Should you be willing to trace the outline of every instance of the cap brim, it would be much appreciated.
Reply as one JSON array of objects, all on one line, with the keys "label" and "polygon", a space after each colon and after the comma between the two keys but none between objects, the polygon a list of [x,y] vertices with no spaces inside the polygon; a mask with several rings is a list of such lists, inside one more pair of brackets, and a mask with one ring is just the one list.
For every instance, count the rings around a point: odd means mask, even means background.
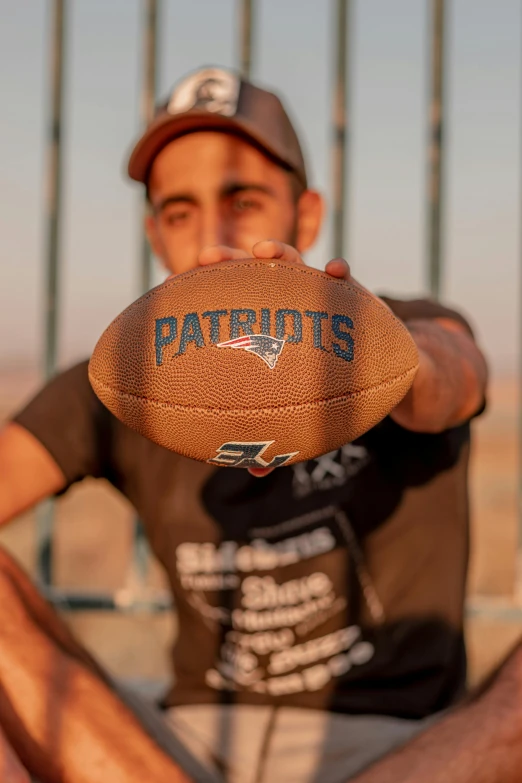
[{"label": "cap brim", "polygon": [[174,115],[165,114],[153,121],[136,144],[130,155],[128,165],[128,174],[130,178],[139,182],[146,183],[150,173],[150,169],[155,158],[167,144],[183,135],[200,130],[214,130],[227,131],[243,137],[252,142],[286,168],[292,171],[292,168],[270,144],[255,131],[246,120],[236,115],[232,117],[198,111],[190,111],[182,114]]}]

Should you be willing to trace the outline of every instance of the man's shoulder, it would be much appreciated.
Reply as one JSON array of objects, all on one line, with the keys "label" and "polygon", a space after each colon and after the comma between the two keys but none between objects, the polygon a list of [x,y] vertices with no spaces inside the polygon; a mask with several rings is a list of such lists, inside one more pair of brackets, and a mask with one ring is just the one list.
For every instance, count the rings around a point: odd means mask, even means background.
[{"label": "man's shoulder", "polygon": [[77,401],[82,400],[95,405],[98,400],[91,387],[88,376],[88,367],[89,359],[79,362],[63,370],[59,371],[43,383],[24,408],[35,408],[39,411],[44,411],[46,407],[67,406],[73,398]]},{"label": "man's shoulder", "polygon": [[11,419],[21,425],[43,443],[50,450],[55,441],[85,443],[93,437],[92,433],[99,432],[111,426],[112,416],[95,395],[88,378],[88,360],[83,360],[56,374],[50,379],[17,412]]},{"label": "man's shoulder", "polygon": [[152,453],[163,450],[118,420],[101,402],[94,393],[88,378],[88,360],[84,360],[59,373],[47,383],[41,389],[12,419],[33,435],[51,455],[66,477],[66,487],[87,476],[108,478],[119,487],[123,484],[130,465],[147,466]]},{"label": "man's shoulder", "polygon": [[61,386],[82,387],[90,389],[92,388],[89,381],[88,372],[89,359],[84,359],[60,371],[54,375],[46,385],[52,385],[58,382]]}]

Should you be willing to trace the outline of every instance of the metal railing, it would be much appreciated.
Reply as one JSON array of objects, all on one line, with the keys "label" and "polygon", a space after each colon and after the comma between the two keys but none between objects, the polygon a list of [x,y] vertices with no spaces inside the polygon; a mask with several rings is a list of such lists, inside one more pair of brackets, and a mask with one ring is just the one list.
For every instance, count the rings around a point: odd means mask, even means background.
[{"label": "metal railing", "polygon": [[445,17],[445,0],[432,0],[431,13],[431,84],[429,130],[429,167],[427,200],[428,206],[428,286],[433,297],[438,299],[441,293],[442,275],[443,210],[444,162],[445,78],[447,69]]},{"label": "metal railing", "polygon": [[[62,139],[67,32],[66,0],[54,0],[51,51],[50,103],[51,107],[47,147],[48,183],[46,262],[47,281],[45,321],[44,376],[47,380],[55,373],[57,364],[59,287],[61,263],[60,229],[61,225]],[[50,500],[42,504],[37,514],[37,578],[46,597],[59,608],[74,611],[82,610],[113,611],[162,611],[171,607],[171,599],[168,594],[158,593],[151,594],[145,587],[150,559],[150,555],[142,524],[137,517],[133,523],[133,551],[126,585],[111,595],[87,590],[62,590],[53,585],[53,556],[54,502]],[[141,116],[143,128],[151,121],[156,103],[159,48],[158,42],[161,23],[161,0],[143,0],[142,30],[143,38],[143,65],[141,107]],[[150,289],[152,283],[153,261],[149,244],[143,231],[140,238],[140,294]],[[148,205],[145,197],[141,212],[146,213]]]},{"label": "metal railing", "polygon": [[[63,104],[67,54],[67,0],[53,0],[53,14],[49,103],[51,108],[47,137],[46,248],[46,287],[44,375],[47,380],[56,371],[61,259],[61,209]],[[444,154],[445,86],[447,70],[447,32],[448,20],[446,0],[427,0],[429,9],[430,49],[430,78],[429,113],[427,124],[426,271],[427,290],[437,299],[443,287],[444,259]],[[332,255],[346,257],[349,178],[350,126],[351,49],[353,24],[353,0],[331,0],[334,48],[334,78],[332,108],[332,130],[331,183],[333,214]],[[37,571],[43,590],[56,605],[73,610],[162,611],[170,606],[170,597],[162,595],[148,596],[142,588],[123,588],[112,595],[60,590],[53,586],[53,504],[51,500],[39,507]],[[158,80],[159,36],[162,0],[142,0],[143,57],[141,114],[143,126],[153,117]],[[255,42],[256,0],[238,0],[238,37],[237,58],[239,71],[246,77],[251,75]],[[522,607],[510,601],[504,603],[476,600],[469,605],[470,613],[522,620]],[[134,531],[134,551],[132,567],[138,576],[137,584],[143,586],[147,574],[148,550],[141,523],[136,519]],[[140,293],[150,288],[152,277],[152,256],[146,237],[141,234]],[[522,553],[522,458],[519,462],[519,512],[518,553]],[[522,455],[522,407],[521,405],[519,452]],[[148,210],[144,200],[142,210]]]},{"label": "metal railing", "polygon": [[[55,0],[53,7],[53,15],[50,72],[50,113],[47,130],[46,213],[46,228],[45,265],[46,279],[45,302],[45,336],[43,374],[46,381],[52,377],[56,370],[58,335],[58,317],[61,250],[63,148],[62,143],[64,91],[66,52],[66,0]],[[54,500],[47,500],[39,507],[37,515],[37,574],[42,584],[47,586],[52,583],[52,559],[54,516]]]}]

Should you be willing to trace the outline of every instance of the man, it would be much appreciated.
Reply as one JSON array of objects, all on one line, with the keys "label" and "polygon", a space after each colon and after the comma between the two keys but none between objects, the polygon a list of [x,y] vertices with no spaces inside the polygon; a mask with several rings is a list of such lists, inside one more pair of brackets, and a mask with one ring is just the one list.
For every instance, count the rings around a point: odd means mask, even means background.
[{"label": "man", "polygon": [[[85,362],[54,379],[0,434],[0,521],[6,522],[44,497],[62,492],[85,476],[106,477],[134,504],[144,522],[153,549],[168,574],[179,617],[179,635],[173,654],[176,681],[157,711],[115,686],[72,636],[8,554],[0,551],[0,753],[12,780],[24,780],[24,767],[43,781],[206,781],[343,783],[382,757],[360,780],[375,783],[387,781],[512,781],[522,768],[521,705],[522,654],[518,649],[482,697],[443,716],[464,694],[466,669],[462,624],[468,550],[467,469],[470,419],[483,408],[487,368],[466,322],[459,314],[428,301],[385,300],[411,331],[419,350],[420,366],[411,390],[388,418],[356,442],[304,464],[256,473],[197,463],[164,450],[120,424],[97,400],[88,383]],[[309,187],[298,138],[279,99],[221,69],[206,69],[185,78],[138,142],[129,160],[129,175],[146,186],[151,206],[146,229],[154,251],[171,275],[234,257],[284,258],[299,264],[320,231],[323,209],[321,196]],[[325,267],[332,276],[349,278],[347,263],[336,258]]]}]

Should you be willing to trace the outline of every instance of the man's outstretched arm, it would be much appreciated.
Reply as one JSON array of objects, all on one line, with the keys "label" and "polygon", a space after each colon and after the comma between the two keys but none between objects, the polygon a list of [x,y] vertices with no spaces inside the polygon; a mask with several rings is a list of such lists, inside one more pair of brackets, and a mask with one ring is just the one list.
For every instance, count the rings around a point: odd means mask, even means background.
[{"label": "man's outstretched arm", "polygon": [[[406,324],[416,344],[419,354],[419,369],[411,388],[405,397],[391,413],[391,417],[401,426],[414,431],[435,433],[463,423],[476,413],[484,401],[487,378],[487,367],[484,357],[467,328],[458,320],[445,317],[439,318],[407,320]],[[252,248],[253,256],[265,258],[277,258],[296,263],[304,263],[297,250],[274,240],[260,242]],[[208,248],[201,252],[199,261],[202,265],[224,260],[230,257],[242,258],[241,251],[232,251],[228,248]],[[348,281],[351,277],[349,265],[344,259],[336,258],[326,264],[325,271],[331,276]]]},{"label": "man's outstretched arm", "polygon": [[[432,433],[441,432],[466,421],[479,410],[484,401],[487,378],[487,367],[484,357],[467,328],[455,317],[407,320],[406,324],[416,344],[419,354],[419,369],[412,386],[404,398],[389,415],[400,425],[413,431]],[[275,240],[266,240],[257,243],[252,249],[253,257],[281,259],[292,263],[303,264],[303,259],[295,248]],[[213,246],[202,249],[197,262],[202,266],[245,257],[245,250],[223,246]],[[325,272],[333,277],[349,281],[351,276],[348,263],[343,258],[335,258],[326,263]],[[266,475],[271,469],[250,469],[257,476]]]},{"label": "man's outstretched arm", "polygon": [[460,322],[447,318],[411,320],[406,323],[418,348],[419,356],[419,368],[412,386],[404,398],[390,415],[399,424],[407,429],[422,432],[439,432],[462,423],[467,420],[477,412],[484,401],[487,378],[487,368],[485,360],[470,333]]},{"label": "man's outstretched arm", "polygon": [[522,646],[519,646],[501,669],[489,688],[479,697],[458,708],[402,748],[389,755],[355,778],[350,783],[519,783],[522,777]]},{"label": "man's outstretched arm", "polygon": [[[463,423],[473,416],[484,403],[488,372],[485,359],[468,329],[457,317],[428,318],[408,319],[405,323],[415,342],[419,355],[419,368],[411,388],[403,399],[390,414],[391,418],[406,429],[419,432],[436,433]],[[334,259],[327,264],[325,271],[335,277],[350,280],[350,268],[344,259]]]}]

